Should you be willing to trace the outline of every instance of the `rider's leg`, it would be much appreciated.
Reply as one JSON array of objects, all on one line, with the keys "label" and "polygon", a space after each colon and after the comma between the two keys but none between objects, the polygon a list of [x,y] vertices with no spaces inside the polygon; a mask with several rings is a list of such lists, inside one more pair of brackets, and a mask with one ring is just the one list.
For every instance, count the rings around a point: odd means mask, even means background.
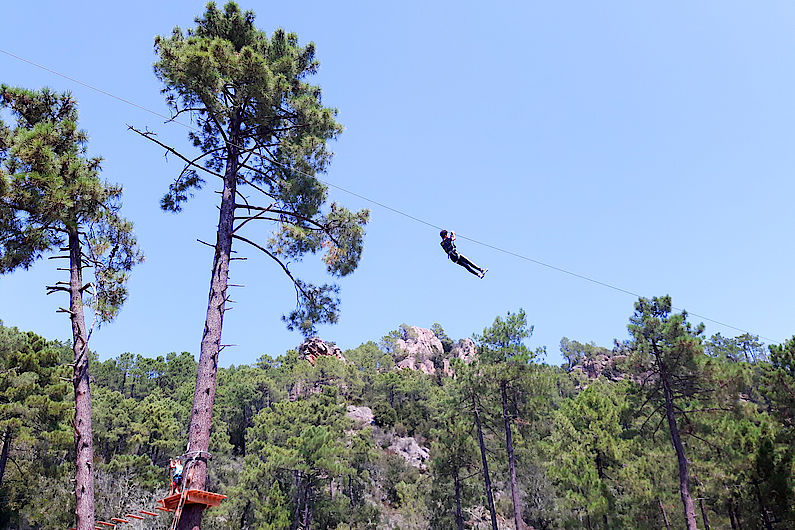
[{"label": "rider's leg", "polygon": [[464,256],[459,254],[457,262],[460,265],[465,268],[474,275],[479,276],[481,272],[481,269]]}]

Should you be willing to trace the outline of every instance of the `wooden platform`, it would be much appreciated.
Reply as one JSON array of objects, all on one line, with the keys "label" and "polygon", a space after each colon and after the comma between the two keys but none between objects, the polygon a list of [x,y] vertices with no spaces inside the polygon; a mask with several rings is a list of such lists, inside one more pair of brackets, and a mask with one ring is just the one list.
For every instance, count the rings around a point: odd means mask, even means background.
[{"label": "wooden platform", "polygon": [[[227,496],[220,494],[194,489],[189,489],[186,494],[185,505],[194,504],[199,504],[203,505],[207,508],[221,505],[221,501],[227,498]],[[158,501],[165,510],[174,510],[179,505],[180,493],[165,498]]]}]

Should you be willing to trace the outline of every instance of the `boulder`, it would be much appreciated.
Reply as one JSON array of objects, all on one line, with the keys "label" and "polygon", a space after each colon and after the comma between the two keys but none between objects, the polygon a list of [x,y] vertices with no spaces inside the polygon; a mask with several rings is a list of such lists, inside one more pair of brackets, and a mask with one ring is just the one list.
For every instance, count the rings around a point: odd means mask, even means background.
[{"label": "boulder", "polygon": [[572,367],[570,371],[583,374],[587,379],[592,380],[602,377],[614,381],[619,381],[627,377],[626,368],[627,355],[618,354],[598,354],[592,357],[585,357]]},{"label": "boulder", "polygon": [[406,460],[407,464],[417,468],[421,471],[427,471],[427,466],[426,462],[429,458],[429,450],[418,444],[415,438],[411,437],[394,437],[388,450],[402,457]]},{"label": "boulder", "polygon": [[369,407],[363,406],[361,407],[352,405],[348,405],[347,408],[346,416],[354,421],[358,427],[365,427],[372,424],[374,420],[374,415],[372,409]]}]

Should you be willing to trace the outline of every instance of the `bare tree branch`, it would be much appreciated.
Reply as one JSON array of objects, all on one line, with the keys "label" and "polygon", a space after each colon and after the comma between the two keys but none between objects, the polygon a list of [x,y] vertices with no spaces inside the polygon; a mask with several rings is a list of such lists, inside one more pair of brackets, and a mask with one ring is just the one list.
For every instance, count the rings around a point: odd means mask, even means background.
[{"label": "bare tree branch", "polygon": [[279,264],[285,273],[291,280],[294,283],[296,290],[300,292],[309,299],[309,294],[305,292],[293,275],[280,259],[272,253],[263,247],[244,237],[234,234],[231,237],[243,241],[260,250],[270,257]]},{"label": "bare tree branch", "polygon": [[197,168],[219,178],[224,179],[223,175],[193,162],[173,148],[157,140],[153,137],[151,132],[143,132],[128,124],[128,129],[129,129],[157,144],[181,159],[187,164]]}]

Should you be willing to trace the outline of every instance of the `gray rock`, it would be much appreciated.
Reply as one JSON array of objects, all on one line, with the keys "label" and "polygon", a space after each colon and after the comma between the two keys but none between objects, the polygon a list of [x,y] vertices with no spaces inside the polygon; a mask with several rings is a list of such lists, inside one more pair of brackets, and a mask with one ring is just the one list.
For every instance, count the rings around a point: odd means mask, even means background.
[{"label": "gray rock", "polygon": [[372,409],[369,407],[364,406],[360,407],[358,406],[348,405],[346,416],[354,421],[359,427],[365,427],[371,424],[374,419],[374,415]]},{"label": "gray rock", "polygon": [[441,359],[442,373],[446,376],[455,376],[450,366],[450,358],[457,358],[468,364],[478,356],[475,344],[471,339],[461,339],[453,347],[449,354],[445,357],[442,343],[431,330],[414,326],[403,326],[401,330],[401,337],[395,341],[394,346],[397,361],[396,366],[400,369],[406,368],[413,370],[418,370],[430,375],[436,375],[437,369],[434,360],[438,363]]},{"label": "gray rock", "polygon": [[408,464],[422,471],[427,471],[427,466],[426,462],[429,458],[429,450],[419,445],[414,437],[394,437],[392,443],[388,448],[388,450],[404,458]]}]

